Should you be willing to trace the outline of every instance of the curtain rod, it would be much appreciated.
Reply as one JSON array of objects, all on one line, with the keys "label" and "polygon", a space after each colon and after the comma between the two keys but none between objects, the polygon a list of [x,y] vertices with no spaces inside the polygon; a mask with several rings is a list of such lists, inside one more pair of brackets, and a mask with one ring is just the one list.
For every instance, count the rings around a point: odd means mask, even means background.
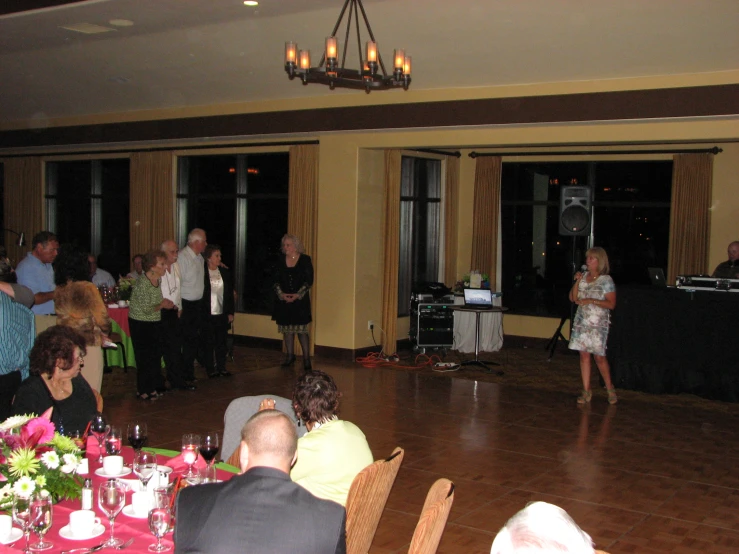
[{"label": "curtain rod", "polygon": [[423,153],[427,153],[439,155],[449,156],[453,156],[459,158],[461,157],[461,152],[457,151],[449,152],[447,151],[432,149],[416,148],[414,149],[408,149],[410,150]]},{"label": "curtain rod", "polygon": [[286,141],[276,142],[242,143],[215,144],[187,146],[185,145],[161,147],[144,147],[122,148],[114,150],[86,150],[82,151],[72,150],[26,154],[13,154],[5,155],[0,152],[0,158],[36,157],[45,156],[84,155],[109,154],[139,152],[150,152],[180,150],[193,150],[254,147],[308,145],[315,145],[319,144],[319,140],[308,140],[304,141]]},{"label": "curtain rod", "polygon": [[718,154],[724,151],[715,145],[713,148],[701,149],[690,149],[678,150],[674,149],[670,150],[666,149],[660,150],[623,150],[605,151],[601,150],[585,151],[566,151],[544,152],[512,152],[490,153],[479,153],[474,151],[468,154],[470,158],[496,156],[569,156],[576,155],[580,156],[585,155],[624,155],[647,154],[669,154],[692,153],[705,153]]}]

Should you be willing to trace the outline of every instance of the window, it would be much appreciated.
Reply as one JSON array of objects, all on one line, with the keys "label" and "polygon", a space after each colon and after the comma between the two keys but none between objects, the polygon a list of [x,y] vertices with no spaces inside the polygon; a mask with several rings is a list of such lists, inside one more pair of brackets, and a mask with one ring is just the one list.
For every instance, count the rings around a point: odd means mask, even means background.
[{"label": "window", "polygon": [[115,276],[127,274],[130,270],[129,205],[129,159],[106,159],[98,160],[48,162],[46,166],[46,178],[47,228],[58,235],[60,243],[70,243],[100,255],[99,266]]},{"label": "window", "polygon": [[279,253],[281,239],[287,229],[289,160],[289,153],[269,153],[265,154],[245,154],[180,157],[179,162],[178,184],[179,242],[184,246],[189,229],[198,227],[206,230],[208,242],[221,246],[223,262],[231,268],[238,293],[237,310],[266,315],[271,312],[271,297],[269,272]]},{"label": "window", "polygon": [[399,250],[398,307],[399,316],[408,315],[411,295],[416,284],[439,281],[440,269],[441,219],[441,161],[437,160],[403,156],[401,164],[400,244]]},{"label": "window", "polygon": [[606,248],[612,273],[616,285],[649,284],[647,267],[667,267],[672,168],[672,161],[646,161],[642,162],[566,162],[544,163],[504,163],[501,182],[502,284],[505,305],[523,314],[559,317],[569,315],[570,305],[567,296],[574,274],[583,262],[590,237],[559,236],[559,195],[561,186],[573,184],[593,187],[592,232],[592,245]]}]

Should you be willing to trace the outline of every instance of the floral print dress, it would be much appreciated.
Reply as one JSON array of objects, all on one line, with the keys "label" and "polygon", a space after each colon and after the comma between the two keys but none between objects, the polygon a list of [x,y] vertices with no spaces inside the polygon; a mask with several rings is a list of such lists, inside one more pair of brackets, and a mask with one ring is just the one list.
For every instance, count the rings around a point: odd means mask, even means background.
[{"label": "floral print dress", "polygon": [[[605,357],[610,320],[610,310],[593,304],[579,305],[575,315],[569,349],[588,352]],[[592,283],[587,283],[585,277],[581,280],[578,289],[578,300],[588,299],[605,300],[605,295],[611,292],[615,292],[615,286],[612,278],[608,275],[599,275]]]}]

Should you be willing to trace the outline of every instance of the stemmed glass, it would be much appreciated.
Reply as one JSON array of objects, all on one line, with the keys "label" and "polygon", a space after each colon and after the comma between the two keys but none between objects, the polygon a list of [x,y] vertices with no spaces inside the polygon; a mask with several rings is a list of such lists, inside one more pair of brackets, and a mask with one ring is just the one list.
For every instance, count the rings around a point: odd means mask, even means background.
[{"label": "stemmed glass", "polygon": [[184,462],[188,465],[188,471],[182,476],[185,478],[192,478],[197,475],[193,470],[193,466],[197,459],[202,437],[196,434],[184,434],[182,438],[182,448],[181,450]]},{"label": "stemmed glass", "polygon": [[161,540],[170,528],[172,516],[169,507],[156,507],[149,511],[148,521],[150,530],[158,541],[148,547],[148,551],[153,552],[162,552],[171,550],[171,546],[166,544],[162,544]]},{"label": "stemmed glass", "polygon": [[110,429],[108,435],[105,440],[106,454],[109,455],[120,455],[122,448],[122,433],[120,427],[110,426]]},{"label": "stemmed glass", "polygon": [[44,541],[44,537],[52,525],[53,502],[50,494],[43,489],[41,492],[33,494],[30,499],[30,525],[33,531],[37,536],[39,540],[30,546],[30,551],[41,551],[49,549],[53,547],[53,543]]},{"label": "stemmed glass", "polygon": [[148,439],[147,423],[135,421],[128,424],[127,429],[127,437],[130,445],[136,452],[140,451]]},{"label": "stemmed glass", "polygon": [[93,417],[90,427],[90,431],[96,439],[98,443],[99,451],[98,463],[102,464],[103,460],[103,443],[110,431],[110,427],[101,413],[99,413]]},{"label": "stemmed glass", "polygon": [[13,499],[12,514],[12,519],[23,531],[25,538],[25,547],[23,551],[28,554],[29,550],[29,538],[31,523],[31,500],[30,496],[20,496],[16,494]]},{"label": "stemmed glass", "polygon": [[110,538],[103,544],[107,547],[115,547],[124,543],[121,539],[114,538],[114,525],[115,519],[125,505],[125,496],[127,487],[122,483],[115,479],[110,479],[99,486],[99,506],[104,513],[108,516],[110,524]]},{"label": "stemmed glass", "polygon": [[215,459],[219,448],[219,435],[215,432],[214,432],[203,435],[199,449],[200,454],[206,462],[207,466],[205,473],[205,479],[206,483],[211,478],[215,480],[215,471],[214,467],[215,463]]},{"label": "stemmed glass", "polygon": [[133,471],[140,481],[144,490],[145,490],[151,478],[157,470],[157,458],[155,453],[140,450],[134,453]]}]

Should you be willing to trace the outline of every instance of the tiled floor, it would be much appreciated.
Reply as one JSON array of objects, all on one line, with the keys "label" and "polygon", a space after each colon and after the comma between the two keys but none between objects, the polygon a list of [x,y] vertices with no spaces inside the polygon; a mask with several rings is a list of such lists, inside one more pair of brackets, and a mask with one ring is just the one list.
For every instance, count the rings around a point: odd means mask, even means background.
[{"label": "tiled floor", "polygon": [[[578,408],[574,402],[576,391],[549,391],[380,368],[316,361],[315,366],[332,374],[343,392],[342,417],[361,426],[377,459],[389,454],[396,444],[405,448],[405,458],[372,547],[371,553],[406,552],[427,490],[438,477],[448,477],[456,483],[455,502],[438,552],[488,553],[494,535],[511,515],[533,500],[544,500],[564,507],[595,540],[598,548],[615,553],[739,553],[739,406],[704,402],[678,406],[659,399],[625,395],[617,406],[607,406],[603,393],[595,397],[592,407]],[[231,399],[244,395],[270,393],[288,396],[297,372],[262,363],[262,368],[239,373],[228,379],[200,381],[198,392],[175,392],[153,403],[138,403],[131,394],[110,396],[106,401],[105,415],[121,425],[137,416],[148,420],[151,446],[178,449],[181,433],[223,428],[222,415]]]}]

